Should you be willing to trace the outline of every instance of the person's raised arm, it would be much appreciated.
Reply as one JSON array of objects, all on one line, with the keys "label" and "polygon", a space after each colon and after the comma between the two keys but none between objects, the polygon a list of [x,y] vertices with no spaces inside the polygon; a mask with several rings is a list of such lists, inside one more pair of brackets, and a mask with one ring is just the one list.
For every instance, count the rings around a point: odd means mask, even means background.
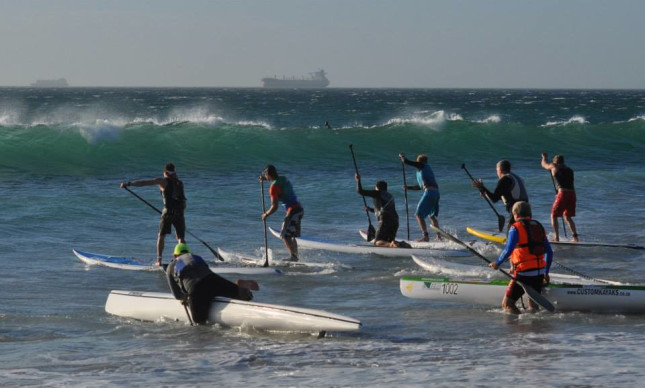
[{"label": "person's raised arm", "polygon": [[156,179],[144,180],[140,180],[124,182],[121,183],[120,187],[123,188],[131,186],[137,187],[148,186],[156,185],[163,186],[164,182],[164,178],[154,178]]}]

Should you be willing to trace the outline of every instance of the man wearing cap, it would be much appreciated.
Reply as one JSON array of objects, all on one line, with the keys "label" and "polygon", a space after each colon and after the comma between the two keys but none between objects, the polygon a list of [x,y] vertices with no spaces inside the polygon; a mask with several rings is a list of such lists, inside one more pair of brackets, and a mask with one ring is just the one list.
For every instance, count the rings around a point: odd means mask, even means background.
[{"label": "man wearing cap", "polygon": [[365,210],[375,213],[378,223],[373,242],[375,246],[396,248],[403,247],[402,243],[395,240],[399,225],[399,219],[395,207],[394,198],[387,190],[387,182],[381,180],[376,183],[375,190],[366,190],[362,188],[360,174],[356,173],[355,177],[357,184],[357,191],[360,195],[373,198],[374,208],[367,206]]},{"label": "man wearing cap", "polygon": [[204,324],[208,319],[212,299],[218,296],[249,301],[254,297],[250,290],[259,290],[258,284],[253,280],[238,280],[236,284],[231,282],[212,272],[205,261],[199,256],[192,254],[187,244],[180,243],[175,246],[173,259],[166,269],[167,280],[171,290],[176,299],[181,300],[183,305],[187,303],[190,309],[193,322],[197,324]]},{"label": "man wearing cap", "polygon": [[173,163],[166,163],[163,173],[163,177],[147,180],[140,180],[120,183],[121,188],[132,186],[136,187],[157,185],[162,195],[164,206],[161,216],[157,241],[157,254],[156,265],[162,265],[162,255],[164,248],[165,236],[171,233],[171,229],[174,225],[176,237],[179,243],[185,243],[185,224],[184,211],[186,204],[186,200],[182,181],[178,179]]},{"label": "man wearing cap", "polygon": [[276,167],[268,164],[259,179],[261,181],[265,180],[271,182],[269,193],[271,201],[271,206],[266,212],[262,214],[262,220],[266,220],[267,217],[277,211],[280,202],[284,206],[286,213],[282,226],[281,237],[286,247],[290,253],[290,257],[283,260],[298,262],[298,249],[296,237],[299,237],[301,233],[301,221],[304,215],[304,210],[297,197],[290,182],[286,177],[278,175]]}]

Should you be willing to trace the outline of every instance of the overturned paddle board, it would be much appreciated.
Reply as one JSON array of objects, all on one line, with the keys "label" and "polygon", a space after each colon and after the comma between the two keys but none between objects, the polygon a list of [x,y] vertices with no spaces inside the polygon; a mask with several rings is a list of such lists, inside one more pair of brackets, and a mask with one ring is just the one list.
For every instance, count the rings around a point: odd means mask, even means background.
[{"label": "overturned paddle board", "polygon": [[[284,332],[306,332],[317,333],[329,331],[338,332],[346,332],[359,331],[362,322],[353,318],[320,310],[279,305],[244,301],[220,297],[216,297],[211,305],[208,321],[230,327],[250,327],[261,330]],[[189,322],[185,309],[177,299],[170,293],[112,290],[106,300],[105,311],[113,315],[145,321],[171,320],[185,322]]]}]

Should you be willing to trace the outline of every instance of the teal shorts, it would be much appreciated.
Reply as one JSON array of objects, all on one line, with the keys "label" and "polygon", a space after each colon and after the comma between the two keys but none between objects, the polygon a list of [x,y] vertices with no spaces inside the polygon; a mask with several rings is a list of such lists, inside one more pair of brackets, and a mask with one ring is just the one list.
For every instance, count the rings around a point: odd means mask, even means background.
[{"label": "teal shorts", "polygon": [[423,219],[427,217],[438,217],[439,213],[439,203],[440,195],[438,190],[427,190],[429,191],[424,191],[423,195],[418,204],[416,211],[416,215]]}]

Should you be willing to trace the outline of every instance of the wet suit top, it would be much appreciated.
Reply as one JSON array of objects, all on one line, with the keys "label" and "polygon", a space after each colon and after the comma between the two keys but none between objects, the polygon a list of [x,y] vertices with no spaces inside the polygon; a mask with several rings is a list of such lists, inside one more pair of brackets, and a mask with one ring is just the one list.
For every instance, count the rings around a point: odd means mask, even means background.
[{"label": "wet suit top", "polygon": [[487,188],[483,187],[481,191],[485,193],[491,201],[496,202],[502,199],[502,200],[506,206],[506,210],[510,213],[514,203],[518,201],[523,201],[528,202],[529,200],[523,181],[520,177],[513,173],[508,173],[501,177],[498,181],[494,192],[490,192]]},{"label": "wet suit top", "polygon": [[430,190],[434,189],[438,190],[438,185],[435,178],[434,174],[429,164],[410,160],[404,157],[404,163],[413,166],[418,169],[416,175],[419,187],[424,190]]}]

